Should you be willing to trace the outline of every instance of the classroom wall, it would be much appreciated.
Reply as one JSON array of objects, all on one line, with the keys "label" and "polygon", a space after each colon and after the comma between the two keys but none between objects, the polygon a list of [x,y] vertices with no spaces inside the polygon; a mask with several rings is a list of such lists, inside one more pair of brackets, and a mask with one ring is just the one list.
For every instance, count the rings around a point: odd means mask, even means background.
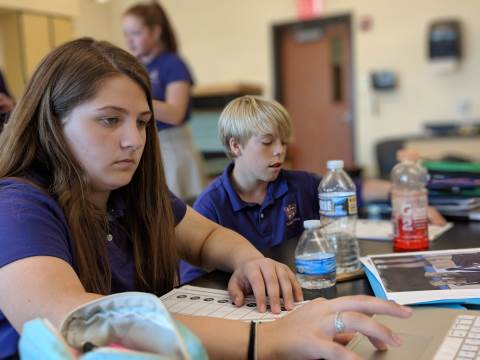
[{"label": "classroom wall", "polygon": [[[198,83],[211,83],[235,81],[253,81],[267,86],[271,84],[270,37],[270,23],[291,18],[295,8],[294,0],[268,0],[264,1],[250,0],[237,1],[233,0],[204,0],[200,1],[180,0],[161,1],[171,18],[180,41],[181,52],[193,68]],[[115,27],[113,41],[120,46],[124,46],[121,30],[121,15],[127,7],[138,2],[130,0],[120,0],[112,3],[112,23]]]},{"label": "classroom wall", "polygon": [[[326,14],[352,13],[353,17],[354,41],[354,86],[356,119],[355,134],[357,161],[371,173],[376,170],[373,149],[375,143],[382,138],[421,132],[424,121],[433,120],[467,120],[480,117],[480,99],[477,94],[477,86],[480,80],[480,40],[480,24],[475,17],[480,11],[480,2],[476,0],[432,0],[393,2],[381,0],[326,0]],[[242,1],[228,0],[162,0],[163,4],[172,18],[181,44],[181,51],[194,70],[197,83],[210,83],[234,81],[252,81],[264,85],[267,97],[273,95],[273,78],[271,40],[271,24],[294,20],[296,16],[295,0],[246,0]],[[21,7],[33,11],[54,12],[75,18],[75,36],[91,36],[101,39],[107,39],[120,46],[124,46],[121,28],[121,15],[126,8],[137,2],[132,0],[115,0],[103,5],[91,0],[0,0],[0,7]],[[426,32],[430,21],[445,17],[454,17],[460,19],[463,25],[465,58],[459,71],[451,74],[435,74],[426,58]],[[399,78],[399,87],[396,91],[385,94],[374,94],[369,87],[368,77],[371,70],[394,70]],[[371,31],[360,31],[359,20],[368,15],[374,21]],[[0,68],[3,62],[0,54]]]},{"label": "classroom wall", "polygon": [[70,17],[79,16],[79,2],[84,0],[18,0],[0,0],[0,8],[3,8],[19,10],[27,10],[66,16]]},{"label": "classroom wall", "polygon": [[[424,122],[430,120],[462,120],[480,117],[480,101],[477,90],[480,78],[480,23],[476,18],[480,10],[480,2],[476,0],[431,0],[394,2],[382,0],[326,0],[326,14],[352,13],[354,23],[354,53],[356,117],[355,134],[357,161],[371,173],[376,169],[373,148],[377,140],[390,136],[419,133]],[[259,82],[265,86],[267,96],[271,96],[273,86],[270,28],[272,23],[294,20],[296,16],[295,0],[234,1],[204,0],[200,1],[180,0],[162,0],[172,18],[180,39],[183,53],[193,67],[198,83],[205,83],[246,80]],[[431,20],[445,17],[456,17],[463,23],[465,58],[459,71],[451,74],[435,74],[426,58],[426,31]],[[399,88],[392,93],[375,95],[369,87],[368,78],[370,70],[394,70],[399,78]],[[119,17],[124,9],[136,1],[129,0],[116,0],[112,7],[113,42],[123,46]],[[359,31],[359,20],[367,15],[373,19],[373,27],[369,32]]]},{"label": "classroom wall", "polygon": [[[467,121],[473,118],[480,119],[480,99],[478,95],[480,80],[480,24],[477,19],[480,12],[480,2],[476,0],[432,0],[391,2],[380,0],[336,0],[327,2],[328,12],[333,13],[353,12],[355,24],[354,28],[355,80],[355,91],[357,118],[356,133],[358,161],[374,169],[373,147],[377,140],[387,137],[421,132],[424,122],[433,120],[448,121]],[[465,57],[458,72],[447,74],[436,74],[427,60],[427,49],[426,40],[428,27],[431,21],[444,18],[457,18],[462,24]],[[368,80],[370,71],[386,69],[395,71],[399,78],[399,89],[386,94],[376,94],[370,89]],[[370,16],[373,20],[372,30],[366,32],[360,31],[358,22],[365,16]]]},{"label": "classroom wall", "polygon": [[112,10],[112,1],[105,3],[100,3],[90,0],[78,0],[79,11],[80,15],[74,18],[74,37],[82,37],[86,36],[95,38],[99,40],[106,40],[111,41],[113,36],[112,17],[113,19]]}]

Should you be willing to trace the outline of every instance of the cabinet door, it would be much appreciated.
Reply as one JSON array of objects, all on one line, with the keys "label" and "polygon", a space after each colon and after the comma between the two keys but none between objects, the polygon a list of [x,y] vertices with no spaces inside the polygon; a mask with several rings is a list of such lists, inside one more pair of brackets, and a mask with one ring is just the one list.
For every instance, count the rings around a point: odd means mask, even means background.
[{"label": "cabinet door", "polygon": [[0,15],[0,36],[2,40],[3,62],[2,66],[3,74],[6,79],[9,89],[15,99],[19,99],[25,85],[25,81],[21,45],[21,37],[19,31],[18,32],[20,19],[16,11],[6,11]]},{"label": "cabinet door", "polygon": [[72,21],[68,19],[58,18],[53,17],[51,20],[53,31],[53,46],[56,47],[64,43],[73,39],[73,28]]},{"label": "cabinet door", "polygon": [[24,13],[21,16],[23,36],[23,46],[25,73],[28,80],[33,73],[41,59],[49,52],[52,47],[51,35],[49,25],[49,20],[48,16],[44,15]]}]

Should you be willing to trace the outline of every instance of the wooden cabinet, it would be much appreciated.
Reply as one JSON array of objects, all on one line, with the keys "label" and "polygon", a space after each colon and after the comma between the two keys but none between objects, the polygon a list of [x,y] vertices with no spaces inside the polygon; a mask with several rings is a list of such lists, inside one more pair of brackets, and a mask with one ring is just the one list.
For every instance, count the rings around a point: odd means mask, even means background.
[{"label": "wooden cabinet", "polygon": [[26,83],[33,73],[39,62],[50,50],[64,42],[71,40],[73,37],[73,28],[71,19],[63,17],[58,17],[46,14],[21,11],[4,11],[0,13],[0,44],[2,44],[3,59],[4,65],[2,69],[9,85],[11,91],[17,100],[22,93]]}]

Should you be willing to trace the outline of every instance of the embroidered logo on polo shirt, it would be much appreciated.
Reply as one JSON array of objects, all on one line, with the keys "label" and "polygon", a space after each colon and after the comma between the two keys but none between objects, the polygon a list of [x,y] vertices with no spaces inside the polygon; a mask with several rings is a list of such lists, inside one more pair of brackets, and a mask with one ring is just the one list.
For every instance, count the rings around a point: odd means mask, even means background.
[{"label": "embroidered logo on polo shirt", "polygon": [[297,218],[296,220],[295,216],[297,212],[297,207],[295,203],[292,203],[283,208],[286,215],[286,225],[288,226],[290,225],[297,220],[299,219]]},{"label": "embroidered logo on polo shirt", "polygon": [[149,72],[149,76],[151,83],[157,83],[159,80],[159,74],[158,70],[151,70],[153,71]]}]

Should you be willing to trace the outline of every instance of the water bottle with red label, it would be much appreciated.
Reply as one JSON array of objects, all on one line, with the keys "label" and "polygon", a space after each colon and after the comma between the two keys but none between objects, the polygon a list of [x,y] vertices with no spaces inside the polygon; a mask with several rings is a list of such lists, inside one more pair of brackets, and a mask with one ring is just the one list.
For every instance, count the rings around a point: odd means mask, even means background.
[{"label": "water bottle with red label", "polygon": [[399,163],[393,168],[391,173],[392,189],[391,199],[392,203],[392,217],[394,232],[394,251],[412,251],[427,250],[429,246],[427,210],[428,206],[428,198],[426,186],[428,179],[428,172],[422,167],[418,161],[406,159]]}]

